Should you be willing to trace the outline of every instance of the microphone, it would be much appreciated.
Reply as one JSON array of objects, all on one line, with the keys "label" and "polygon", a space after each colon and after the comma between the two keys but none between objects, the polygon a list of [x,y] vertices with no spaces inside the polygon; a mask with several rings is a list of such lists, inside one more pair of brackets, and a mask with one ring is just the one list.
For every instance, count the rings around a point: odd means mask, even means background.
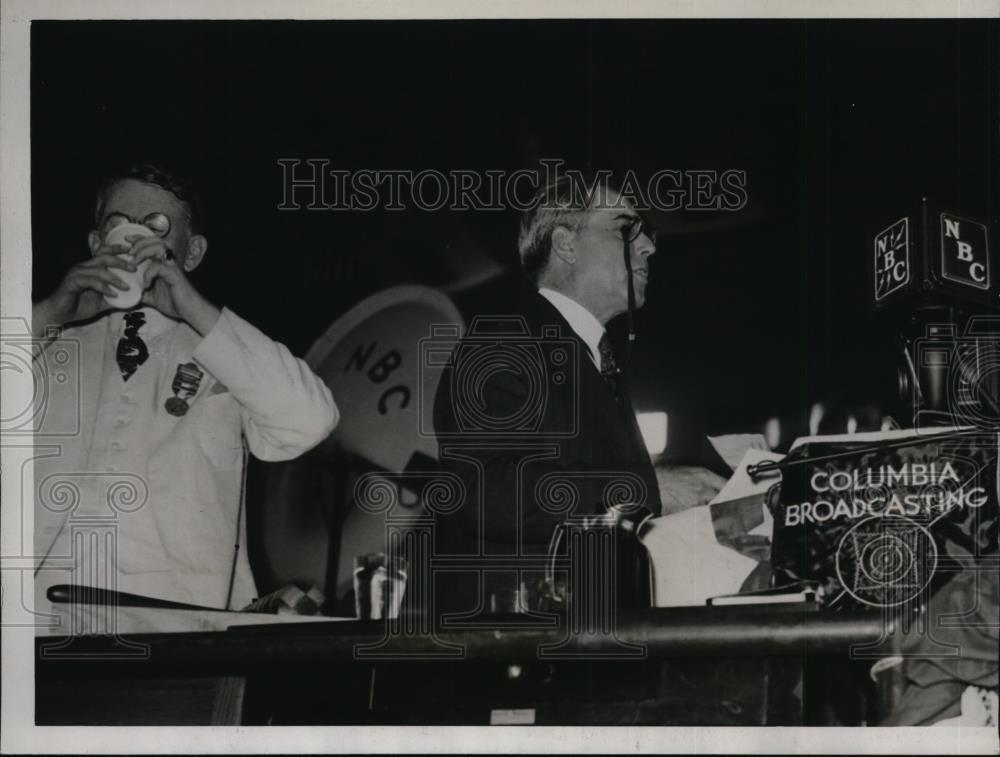
[{"label": "microphone", "polygon": [[919,210],[897,219],[873,236],[872,290],[875,308],[889,318],[897,335],[898,395],[912,407],[913,425],[980,425],[984,419],[994,426],[1000,419],[995,398],[1000,390],[1000,377],[995,356],[1000,353],[1000,323],[991,328],[982,314],[996,311],[998,294],[995,278],[996,254],[990,247],[986,224],[959,213],[935,207],[927,197],[922,197]]},{"label": "microphone", "polygon": [[640,220],[623,230],[623,251],[627,282],[627,345],[625,358],[620,367],[623,369],[628,365],[636,338],[635,327],[635,315],[636,305],[635,298],[634,275],[631,258],[632,242],[638,238],[638,234],[634,234],[633,230],[638,226],[639,234],[643,233],[643,226]]}]

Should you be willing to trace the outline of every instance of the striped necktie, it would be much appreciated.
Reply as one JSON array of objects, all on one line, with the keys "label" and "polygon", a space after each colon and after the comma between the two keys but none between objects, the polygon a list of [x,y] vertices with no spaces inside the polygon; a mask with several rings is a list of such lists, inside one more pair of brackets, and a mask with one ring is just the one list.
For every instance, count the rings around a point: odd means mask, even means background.
[{"label": "striped necktie", "polygon": [[623,393],[621,381],[621,374],[616,363],[611,343],[606,332],[599,341],[598,347],[601,363],[601,375],[619,405],[623,405]]}]

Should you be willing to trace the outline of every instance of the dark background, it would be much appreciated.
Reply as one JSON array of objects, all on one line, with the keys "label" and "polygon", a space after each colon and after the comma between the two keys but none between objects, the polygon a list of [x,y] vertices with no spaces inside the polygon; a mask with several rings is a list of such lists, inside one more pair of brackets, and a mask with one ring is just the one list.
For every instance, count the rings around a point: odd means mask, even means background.
[{"label": "dark background", "polygon": [[739,213],[660,212],[653,220],[663,229],[630,373],[637,407],[670,411],[672,444],[690,418],[709,432],[761,430],[767,417],[783,418],[783,446],[802,431],[812,402],[830,402],[829,431],[843,431],[844,409],[869,404],[887,410],[895,390],[891,344],[870,308],[871,236],[930,196],[967,217],[989,220],[993,241],[997,233],[998,24],[990,21],[585,21],[519,22],[33,22],[31,66],[33,277],[35,299],[47,296],[70,265],[86,255],[95,188],[111,164],[132,156],[163,156],[192,174],[202,193],[208,219],[209,254],[195,281],[206,292],[300,354],[341,314],[372,292],[403,282],[447,285],[456,258],[484,255],[510,269],[512,275],[454,295],[462,310],[501,302],[516,270],[517,212],[388,212],[277,211],[283,189],[278,158],[328,158],[335,169],[531,169],[545,156],[582,168],[633,168],[642,176],[663,169],[745,169],[749,204]]}]

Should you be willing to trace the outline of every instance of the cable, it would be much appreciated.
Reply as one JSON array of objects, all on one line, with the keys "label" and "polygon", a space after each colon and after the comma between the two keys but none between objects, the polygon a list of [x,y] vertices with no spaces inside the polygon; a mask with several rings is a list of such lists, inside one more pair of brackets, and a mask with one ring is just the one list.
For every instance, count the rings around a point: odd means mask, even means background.
[{"label": "cable", "polygon": [[625,359],[620,367],[620,373],[629,364],[634,343],[636,339],[634,318],[635,308],[634,276],[631,259],[631,233],[624,233],[624,243],[623,248],[628,290],[627,295],[627,318],[628,338]]},{"label": "cable", "polygon": [[235,581],[235,576],[240,545],[240,538],[242,526],[242,517],[245,505],[246,484],[248,463],[247,458],[247,445],[245,439],[242,442],[242,473],[240,491],[240,498],[236,528],[236,538],[234,548],[234,552],[226,601],[224,606],[227,611],[232,609],[231,604]]}]

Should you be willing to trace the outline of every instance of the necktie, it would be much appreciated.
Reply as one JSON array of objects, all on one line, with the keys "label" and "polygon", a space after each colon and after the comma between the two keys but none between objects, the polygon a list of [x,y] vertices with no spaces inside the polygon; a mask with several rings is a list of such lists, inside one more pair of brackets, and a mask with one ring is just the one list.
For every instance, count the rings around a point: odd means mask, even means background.
[{"label": "necktie", "polygon": [[117,344],[116,358],[124,380],[128,380],[148,357],[148,348],[138,334],[139,330],[145,323],[145,314],[141,311],[133,311],[125,314],[124,318],[125,324],[124,334]]},{"label": "necktie", "polygon": [[619,405],[623,404],[623,395],[621,383],[621,374],[616,364],[613,350],[607,333],[604,333],[599,341],[598,347],[601,363],[601,375]]}]

